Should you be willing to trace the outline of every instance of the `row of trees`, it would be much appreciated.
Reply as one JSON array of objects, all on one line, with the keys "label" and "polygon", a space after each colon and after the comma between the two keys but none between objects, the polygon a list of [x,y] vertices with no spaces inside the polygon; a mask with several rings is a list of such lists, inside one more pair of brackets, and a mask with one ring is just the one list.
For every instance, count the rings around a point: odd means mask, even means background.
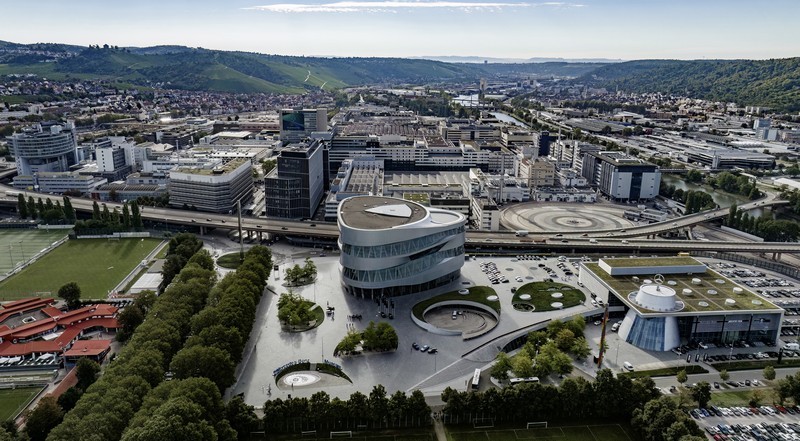
[{"label": "row of trees", "polygon": [[185,266],[192,257],[201,250],[203,246],[203,242],[194,235],[190,233],[178,233],[170,239],[164,263],[162,269],[162,281],[158,290],[163,291],[171,283],[174,278]]},{"label": "row of trees", "polygon": [[553,373],[564,375],[569,374],[573,368],[572,359],[566,352],[572,353],[577,359],[583,359],[590,354],[588,343],[583,334],[585,327],[585,319],[581,316],[577,315],[567,322],[551,321],[545,330],[532,332],[528,334],[526,342],[517,354],[512,357],[503,352],[498,354],[497,360],[491,369],[491,376],[499,380],[506,380],[510,377],[509,372],[516,377],[521,378],[534,376],[545,377]]},{"label": "row of trees", "polygon": [[685,214],[691,214],[700,212],[707,209],[712,209],[717,207],[710,194],[702,191],[689,190],[685,191],[672,185],[668,185],[662,180],[659,193],[663,197],[669,198],[685,205]]},{"label": "row of trees", "polygon": [[150,390],[164,380],[166,371],[173,357],[190,331],[190,319],[204,306],[215,277],[214,271],[200,267],[202,253],[210,260],[207,252],[202,252],[188,261],[174,283],[157,298],[147,314],[147,319],[138,326],[127,344],[97,382],[89,388],[77,403],[74,409],[66,414],[63,422],[48,435],[49,441],[88,439],[118,440]]},{"label": "row of trees", "polygon": [[114,232],[127,231],[135,230],[139,231],[144,227],[138,202],[134,201],[129,205],[126,201],[123,205],[121,212],[115,207],[112,212],[106,204],[102,204],[102,210],[97,201],[93,201],[92,218],[88,220],[81,220],[76,222],[74,228],[77,234],[83,233],[106,234]]},{"label": "row of trees", "polygon": [[393,327],[388,322],[381,322],[377,323],[370,321],[366,329],[363,331],[350,330],[347,334],[337,345],[334,351],[334,355],[356,353],[359,346],[365,351],[388,351],[397,349],[399,342],[397,334]]},{"label": "row of trees", "polygon": [[580,377],[570,377],[563,380],[560,386],[540,383],[525,383],[501,389],[490,389],[484,392],[466,392],[447,388],[442,394],[442,399],[445,403],[445,421],[453,423],[469,422],[477,418],[492,418],[499,422],[530,421],[533,415],[537,421],[571,421],[595,418],[620,421],[630,419],[634,409],[642,408],[646,402],[661,396],[653,380],[648,377],[632,379],[626,376],[615,377],[609,369],[599,370],[594,383]]},{"label": "row of trees", "polygon": [[301,326],[306,327],[316,317],[312,309],[314,303],[306,300],[298,294],[294,293],[290,291],[281,295],[278,302],[278,316],[281,323],[294,327]]},{"label": "row of trees", "polygon": [[285,280],[288,285],[293,286],[307,283],[313,280],[317,273],[317,269],[315,264],[310,258],[306,258],[303,266],[296,264],[292,267],[287,268],[285,271]]},{"label": "row of trees", "polygon": [[368,396],[356,391],[346,401],[336,397],[332,399],[325,391],[317,392],[309,398],[292,398],[285,400],[279,399],[267,401],[264,405],[264,426],[268,433],[287,432],[296,432],[310,428],[329,431],[354,429],[364,425],[376,428],[387,428],[421,426],[430,424],[430,410],[421,391],[415,389],[409,396],[400,390],[388,397],[383,385],[376,385]]},{"label": "row of trees", "polygon": [[63,224],[74,223],[76,219],[76,215],[69,198],[65,196],[63,198],[63,206],[58,199],[55,203],[48,197],[45,202],[39,197],[37,202],[31,196],[26,200],[21,192],[18,196],[17,209],[20,218],[25,219],[29,218],[34,220],[38,219],[45,224]]},{"label": "row of trees", "polygon": [[749,233],[762,238],[767,241],[774,241],[785,242],[794,241],[800,238],[800,224],[794,221],[788,220],[773,219],[769,214],[765,213],[758,217],[752,216],[748,213],[740,209],[735,204],[730,207],[729,214],[725,220],[725,224],[730,227]]},{"label": "row of trees", "polygon": [[714,188],[718,188],[727,192],[746,196],[751,200],[757,199],[763,196],[762,192],[758,190],[754,181],[747,177],[729,172],[722,172],[712,175],[707,175],[704,182]]},{"label": "row of trees", "polygon": [[[272,264],[270,251],[263,247],[254,247],[247,252],[241,266],[234,272],[228,274],[211,289],[204,308],[190,320],[191,336],[171,360],[170,370],[177,380],[160,384],[146,396],[142,406],[131,421],[122,438],[125,441],[144,441],[173,438],[177,432],[187,439],[211,439],[224,440],[247,439],[257,423],[253,408],[236,399],[226,406],[222,404],[221,393],[234,382],[235,365],[241,360],[245,343],[253,325],[257,305],[265,286]],[[199,267],[188,265],[177,278],[179,283],[187,271],[198,274],[214,273],[213,261],[206,251],[197,253],[202,257]]]}]

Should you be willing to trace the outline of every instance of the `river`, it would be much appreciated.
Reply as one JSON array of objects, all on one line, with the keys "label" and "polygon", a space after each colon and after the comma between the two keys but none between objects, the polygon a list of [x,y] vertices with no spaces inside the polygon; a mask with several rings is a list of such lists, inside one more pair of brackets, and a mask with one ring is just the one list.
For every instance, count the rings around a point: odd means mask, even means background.
[{"label": "river", "polygon": [[[668,185],[673,185],[677,189],[681,189],[685,191],[693,190],[705,192],[711,195],[713,201],[721,207],[725,208],[729,207],[735,203],[740,204],[748,202],[748,198],[743,196],[712,189],[707,186],[700,185],[682,180],[681,175],[676,175],[662,174],[661,180]],[[758,217],[763,213],[763,209],[759,208],[749,211],[750,215]]]},{"label": "river", "polygon": [[522,127],[528,127],[525,123],[514,117],[506,113],[500,112],[490,112],[489,114],[494,117],[503,122],[516,125]]}]

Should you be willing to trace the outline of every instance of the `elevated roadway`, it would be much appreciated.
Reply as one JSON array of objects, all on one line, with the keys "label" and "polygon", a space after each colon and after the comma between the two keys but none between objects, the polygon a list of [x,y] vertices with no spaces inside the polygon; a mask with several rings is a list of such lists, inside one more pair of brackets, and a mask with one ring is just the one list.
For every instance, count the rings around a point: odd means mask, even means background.
[{"label": "elevated roadway", "polygon": [[[615,236],[582,237],[566,232],[560,237],[556,237],[556,233],[517,237],[514,232],[466,231],[466,245],[468,250],[492,252],[496,251],[594,253],[601,252],[634,254],[673,253],[695,250],[706,251],[765,253],[791,253],[800,252],[800,243],[791,242],[703,241],[634,239],[632,237],[660,232],[709,220],[712,212],[715,217],[726,215],[728,210],[724,209],[685,217],[672,222],[667,222],[629,229],[626,233],[615,232]],[[289,236],[326,239],[337,239],[339,234],[337,224],[333,223],[242,217],[242,230],[248,233],[268,233]],[[206,213],[166,208],[143,207],[141,213],[143,220],[167,225],[203,228],[219,228],[233,230],[237,228],[238,216]],[[0,205],[13,206],[17,205],[17,196],[6,195],[5,191],[21,193],[6,185],[0,185]],[[87,213],[92,213],[94,200],[72,197],[71,202],[75,210]],[[762,201],[752,203],[752,208],[785,203],[785,201]],[[27,197],[57,198],[53,195],[32,192],[21,192]],[[122,203],[105,202],[109,209],[122,209]]]}]

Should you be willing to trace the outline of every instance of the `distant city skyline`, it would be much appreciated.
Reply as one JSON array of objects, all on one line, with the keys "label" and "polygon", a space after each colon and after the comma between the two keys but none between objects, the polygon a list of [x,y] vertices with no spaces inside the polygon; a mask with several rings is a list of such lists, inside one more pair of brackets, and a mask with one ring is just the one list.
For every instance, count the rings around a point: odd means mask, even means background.
[{"label": "distant city skyline", "polygon": [[800,28],[793,23],[800,9],[798,0],[573,0],[564,1],[478,0],[375,0],[365,1],[305,0],[298,2],[255,0],[211,1],[207,0],[141,1],[120,3],[95,0],[68,1],[40,0],[34,10],[22,1],[3,5],[4,26],[0,31],[0,40],[24,43],[49,42],[81,45],[100,44],[131,46],[179,45],[212,49],[309,56],[412,57],[474,56],[492,58],[604,58],[629,60],[663,58],[692,59],[762,59],[800,56]]}]

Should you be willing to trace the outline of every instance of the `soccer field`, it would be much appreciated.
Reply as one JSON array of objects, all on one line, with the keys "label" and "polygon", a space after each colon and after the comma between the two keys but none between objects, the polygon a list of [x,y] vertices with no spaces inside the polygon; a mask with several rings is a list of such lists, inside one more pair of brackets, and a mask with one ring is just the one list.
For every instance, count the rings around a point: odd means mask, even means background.
[{"label": "soccer field", "polygon": [[467,429],[457,431],[449,430],[448,438],[453,441],[507,441],[524,440],[547,441],[631,441],[630,437],[620,425],[594,425],[590,426],[578,426],[523,429]]},{"label": "soccer field", "polygon": [[23,229],[0,229],[0,274],[6,274],[17,265],[29,259],[48,246],[67,235],[68,230],[53,230]]},{"label": "soccer field", "polygon": [[0,283],[0,300],[10,300],[39,295],[47,295],[56,296],[59,288],[69,282],[77,282],[81,289],[83,298],[106,298],[108,291],[112,289],[129,273],[161,242],[157,239],[137,239],[113,241],[102,239],[92,239],[70,240],[53,250],[25,269]]},{"label": "soccer field", "polygon": [[34,388],[0,389],[0,422],[5,421],[13,417],[20,409],[26,403],[42,389],[39,387],[32,387]]}]

